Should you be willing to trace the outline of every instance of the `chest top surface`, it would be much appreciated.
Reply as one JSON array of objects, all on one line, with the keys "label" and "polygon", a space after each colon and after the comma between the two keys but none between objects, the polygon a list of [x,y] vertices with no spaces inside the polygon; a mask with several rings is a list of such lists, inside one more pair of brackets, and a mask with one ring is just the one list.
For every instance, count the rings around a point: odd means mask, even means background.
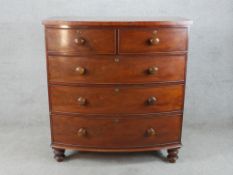
[{"label": "chest top surface", "polygon": [[56,26],[54,27],[68,28],[74,26],[91,26],[96,27],[94,26],[112,27],[116,26],[121,27],[127,26],[138,27],[150,27],[154,26],[161,27],[186,27],[191,26],[192,22],[191,20],[179,17],[126,17],[128,18],[122,17],[54,17],[46,19],[42,22],[45,26],[50,27]]}]

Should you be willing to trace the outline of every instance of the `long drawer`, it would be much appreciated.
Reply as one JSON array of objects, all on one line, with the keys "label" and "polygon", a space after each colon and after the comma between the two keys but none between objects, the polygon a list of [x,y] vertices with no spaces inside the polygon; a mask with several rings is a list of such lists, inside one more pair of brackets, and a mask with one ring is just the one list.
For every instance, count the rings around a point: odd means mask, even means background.
[{"label": "long drawer", "polygon": [[53,138],[52,141],[54,143],[79,146],[86,147],[94,147],[109,148],[140,147],[153,146],[165,144],[170,143],[180,143],[181,129],[182,121],[182,117],[178,115],[173,116],[153,117],[148,117],[136,118],[132,119],[126,118],[115,119],[109,118],[95,118],[75,117],[59,115],[52,115],[51,117]]},{"label": "long drawer", "polygon": [[151,86],[139,86],[135,87],[129,86],[110,86],[106,87],[100,86],[68,86],[50,85],[50,94],[51,106],[52,112],[61,112],[101,114],[102,113],[108,114],[115,113],[119,114],[126,113],[152,113],[161,112],[178,111],[182,110],[183,106],[183,93],[184,87],[181,83],[180,85],[158,86],[157,87]]},{"label": "long drawer", "polygon": [[145,83],[162,82],[166,82],[183,81],[185,76],[186,55],[156,56],[114,56],[77,56],[73,57],[55,56],[48,56],[49,74],[49,82],[76,83],[95,83],[106,84],[113,83],[111,84],[122,83]]}]

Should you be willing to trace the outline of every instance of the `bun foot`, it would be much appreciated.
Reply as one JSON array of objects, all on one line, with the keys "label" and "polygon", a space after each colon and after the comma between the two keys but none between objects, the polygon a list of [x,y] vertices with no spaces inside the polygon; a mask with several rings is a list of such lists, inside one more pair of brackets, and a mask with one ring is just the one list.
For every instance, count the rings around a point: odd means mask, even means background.
[{"label": "bun foot", "polygon": [[52,148],[54,149],[54,159],[58,162],[62,162],[64,160],[65,156],[64,152],[65,154],[65,150],[63,149]]},{"label": "bun foot", "polygon": [[173,163],[175,163],[178,158],[178,149],[180,148],[175,148],[173,149],[168,149],[167,151],[168,153],[167,158],[168,162]]}]

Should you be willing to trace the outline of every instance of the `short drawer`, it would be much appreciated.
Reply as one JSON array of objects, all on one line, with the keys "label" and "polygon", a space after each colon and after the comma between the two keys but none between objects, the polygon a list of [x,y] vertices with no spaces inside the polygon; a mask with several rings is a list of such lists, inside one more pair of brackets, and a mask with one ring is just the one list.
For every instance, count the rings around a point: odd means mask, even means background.
[{"label": "short drawer", "polygon": [[49,82],[80,83],[97,83],[101,84],[132,83],[146,83],[161,82],[165,82],[184,81],[185,76],[186,55],[157,56],[107,56],[101,55],[103,56],[95,56],[87,57],[89,56],[75,57],[51,56],[48,57],[49,73]]},{"label": "short drawer", "polygon": [[115,30],[107,29],[46,29],[47,47],[48,51],[51,52],[70,52],[84,54],[96,53],[97,54],[114,54],[116,49],[116,43],[115,45],[116,39],[115,41],[116,32]]},{"label": "short drawer", "polygon": [[163,52],[182,51],[186,51],[187,49],[187,37],[188,33],[186,28],[159,28],[157,29],[121,29],[119,32],[119,52],[122,53],[146,53]]},{"label": "short drawer", "polygon": [[103,114],[109,114],[113,113],[115,114],[130,113],[134,114],[135,113],[151,113],[162,112],[177,111],[181,111],[183,107],[183,92],[184,86],[182,85],[157,86],[159,87],[149,86],[140,86],[136,87],[128,86],[110,86],[105,87],[101,86],[68,86],[50,85],[50,98],[51,102],[52,112],[61,112],[80,113]]},{"label": "short drawer", "polygon": [[181,130],[182,122],[182,117],[178,115],[173,116],[153,117],[145,117],[129,119],[130,118],[94,118],[76,117],[57,115],[52,115],[51,117],[53,138],[51,142],[56,143],[86,147],[116,148],[132,147],[142,147],[158,145],[166,144],[171,143],[180,143]]}]

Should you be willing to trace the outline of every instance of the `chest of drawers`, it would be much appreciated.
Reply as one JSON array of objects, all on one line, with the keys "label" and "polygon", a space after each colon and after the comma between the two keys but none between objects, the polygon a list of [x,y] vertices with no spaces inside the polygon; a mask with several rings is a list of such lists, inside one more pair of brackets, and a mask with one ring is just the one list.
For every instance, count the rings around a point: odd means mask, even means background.
[{"label": "chest of drawers", "polygon": [[52,147],[57,161],[64,161],[66,148],[84,151],[113,152],[125,152],[148,151],[164,149],[168,150],[168,162],[176,162],[178,150],[181,146],[181,137],[185,89],[185,83],[188,43],[188,32],[191,21],[179,18],[163,19],[152,19],[102,20],[57,18],[44,20],[46,47],[47,65],[48,85]]}]

